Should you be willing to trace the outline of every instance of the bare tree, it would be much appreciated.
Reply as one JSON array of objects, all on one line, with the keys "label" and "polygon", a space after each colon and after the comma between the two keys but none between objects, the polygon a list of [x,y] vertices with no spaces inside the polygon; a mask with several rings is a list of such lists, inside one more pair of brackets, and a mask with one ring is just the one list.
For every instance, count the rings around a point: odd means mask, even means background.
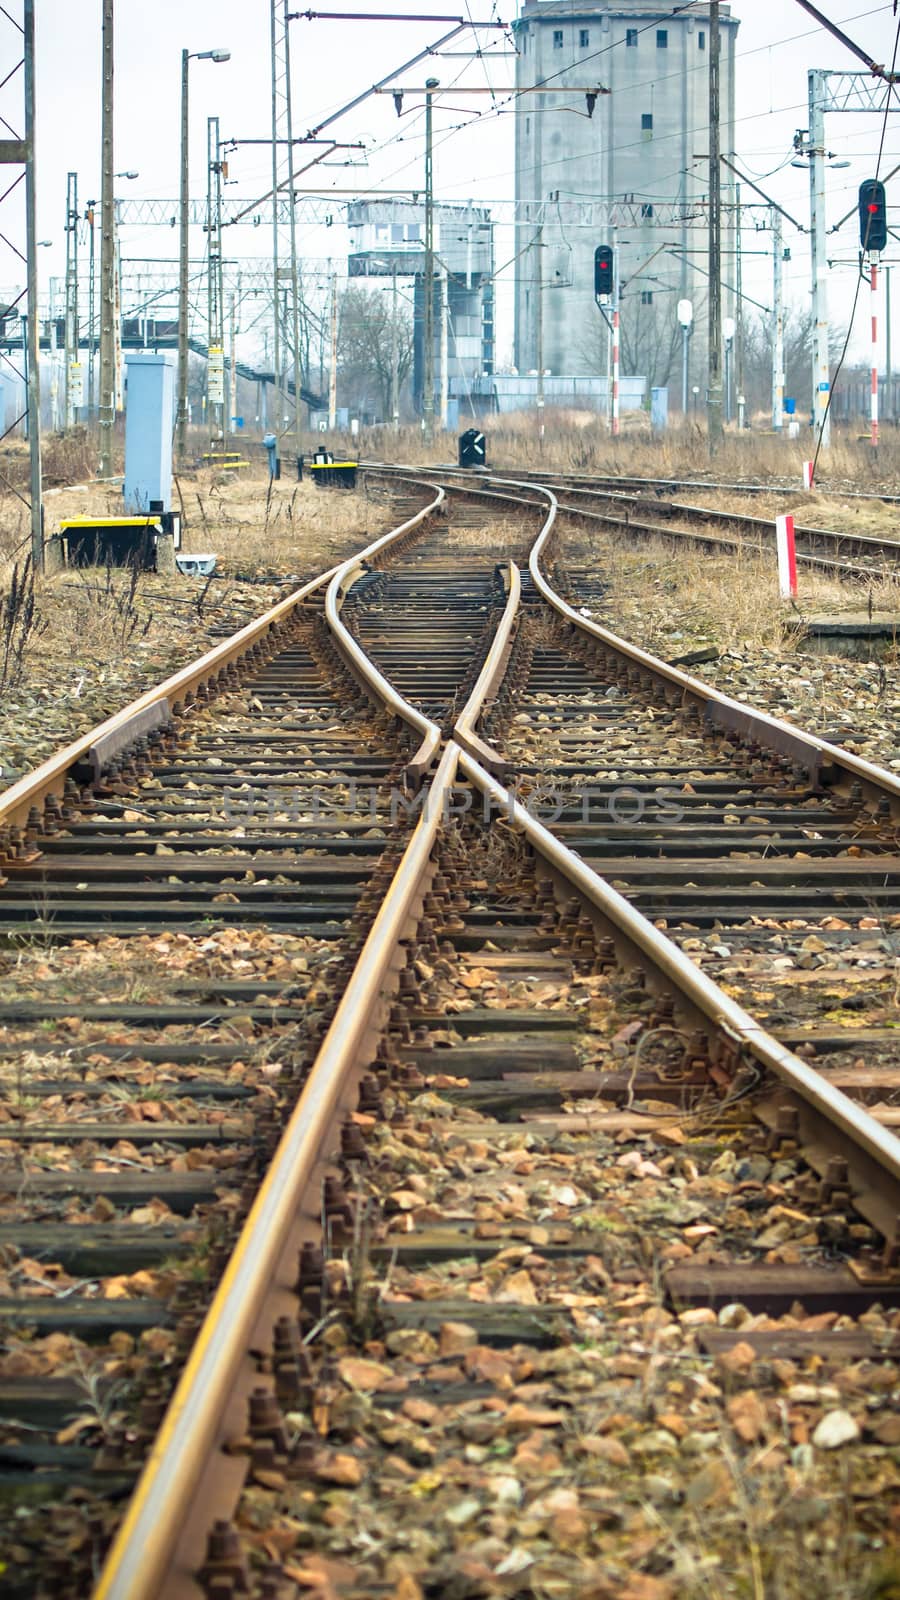
[{"label": "bare tree", "polygon": [[391,296],[380,287],[372,288],[352,284],[342,294],[339,310],[338,348],[339,384],[343,398],[356,411],[387,419],[391,411],[392,372],[395,340],[399,393],[410,373],[413,356],[413,336],[412,317],[406,304],[398,307],[395,324]]},{"label": "bare tree", "polygon": [[646,298],[648,292],[637,288],[623,295],[620,311],[620,349],[623,374],[646,376],[648,388],[667,386],[680,373],[681,347],[682,338],[673,296]]},{"label": "bare tree", "polygon": [[[646,378],[648,401],[650,388],[668,386],[680,396],[682,367],[682,331],[677,319],[675,296],[651,293],[646,299],[647,291],[636,286],[623,294],[620,309],[620,358],[622,376]],[[597,371],[606,371],[608,333],[602,321],[595,327],[592,340]],[[695,301],[695,325],[704,326],[705,298]],[[699,350],[694,348],[698,342],[694,337],[689,348],[692,372],[700,357]]]},{"label": "bare tree", "polygon": [[[787,306],[784,321],[784,349],[785,395],[798,399],[798,415],[810,407],[814,327],[811,314]],[[745,324],[744,349],[744,388],[750,412],[771,410],[773,330],[771,318],[759,315]],[[836,364],[844,344],[845,332],[844,328],[830,327],[829,345],[832,368]]]}]

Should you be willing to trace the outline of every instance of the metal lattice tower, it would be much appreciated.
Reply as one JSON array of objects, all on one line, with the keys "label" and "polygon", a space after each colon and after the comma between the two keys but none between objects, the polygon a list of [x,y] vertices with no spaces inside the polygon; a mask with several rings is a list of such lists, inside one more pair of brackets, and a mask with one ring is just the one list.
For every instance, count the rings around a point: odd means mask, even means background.
[{"label": "metal lattice tower", "polygon": [[[29,441],[29,499],[25,501],[30,515],[32,557],[36,571],[43,569],[43,527],[42,520],[39,337],[37,298],[34,112],[35,104],[34,53],[34,0],[22,0],[21,22],[4,6],[0,8],[0,24],[7,53],[3,58],[14,63],[6,72],[0,90],[0,185],[0,207],[13,217],[0,225],[1,260],[20,277],[24,269],[25,285],[3,309],[5,319],[17,314],[21,319],[21,365],[8,354],[0,355],[0,361],[25,386],[25,404],[8,429],[0,414],[0,438],[24,421]],[[13,239],[22,232],[22,218],[15,213],[21,198],[19,187],[24,181],[24,253]]]},{"label": "metal lattice tower", "polygon": [[221,204],[223,171],[218,116],[208,118],[208,176],[206,225],[208,261],[208,388],[209,422],[211,439],[224,441],[224,311]]}]

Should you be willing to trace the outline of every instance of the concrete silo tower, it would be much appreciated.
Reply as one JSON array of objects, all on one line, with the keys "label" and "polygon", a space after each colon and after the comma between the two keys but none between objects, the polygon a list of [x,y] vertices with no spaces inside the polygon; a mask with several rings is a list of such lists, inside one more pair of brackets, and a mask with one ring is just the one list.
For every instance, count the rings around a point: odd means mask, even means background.
[{"label": "concrete silo tower", "polygon": [[[705,346],[706,195],[708,183],[708,115],[709,4],[703,0],[676,9],[639,0],[526,0],[515,28],[518,54],[516,125],[517,269],[515,359],[520,373],[536,369],[538,341],[543,343],[543,366],[556,374],[586,375],[600,371],[606,333],[593,298],[593,257],[596,246],[618,240],[622,295],[623,361],[653,382],[670,382],[675,401],[682,356],[674,308],[679,298],[691,298],[697,311],[695,362]],[[720,149],[728,156],[734,150],[734,62],[737,21],[720,5]],[[734,284],[734,213],[729,206],[722,225],[723,281]],[[734,199],[733,174],[722,169],[723,205]],[[589,117],[586,89],[600,92]],[[728,287],[724,289],[725,306],[732,309]]]}]

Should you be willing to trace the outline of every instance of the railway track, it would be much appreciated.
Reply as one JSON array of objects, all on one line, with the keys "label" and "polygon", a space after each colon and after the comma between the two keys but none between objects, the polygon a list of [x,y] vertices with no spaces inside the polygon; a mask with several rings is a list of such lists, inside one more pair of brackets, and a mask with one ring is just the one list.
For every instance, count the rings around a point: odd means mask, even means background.
[{"label": "railway track", "polygon": [[[776,544],[772,519],[697,505],[676,496],[681,489],[724,490],[737,494],[745,492],[745,486],[646,480],[597,479],[587,483],[574,475],[553,479],[561,512],[581,526],[614,530],[632,540],[655,540],[702,547],[710,552],[730,554],[748,547],[755,550]],[[895,538],[802,525],[798,520],[795,529],[797,562],[813,571],[857,581],[873,581],[894,577],[900,546]],[[497,476],[486,472],[477,474],[487,493],[502,494]],[[461,484],[472,478],[470,471],[445,473],[444,481]],[[798,492],[776,489],[772,492],[790,494],[796,501]],[[762,486],[750,486],[749,492],[766,492]],[[526,476],[528,486],[539,481]],[[891,496],[884,496],[884,504],[892,503]],[[858,498],[879,500],[875,496]]]},{"label": "railway track", "polygon": [[[153,1277],[163,1240],[143,1234],[142,1278],[110,1301],[160,1333],[149,1368],[135,1333],[107,1318],[102,1364],[120,1387],[108,1401],[100,1384],[64,1446],[48,1395],[32,1426],[7,1403],[6,1474],[27,1471],[54,1518],[19,1515],[15,1530],[28,1593],[86,1592],[94,1573],[97,1596],[363,1594],[414,1600],[422,1594],[701,1594],[709,1571],[772,1583],[779,1542],[810,1526],[792,1595],[844,1567],[855,1583],[891,1539],[900,1289],[896,1266],[900,1155],[894,1135],[893,941],[899,916],[895,823],[900,787],[892,775],[731,701],[589,623],[551,585],[556,495],[497,481],[488,496],[441,475],[413,486],[400,532],[329,575],[323,614],[311,589],[279,610],[271,661],[222,686],[221,715],[158,720],[148,747],[111,766],[102,739],[5,797],[11,827],[0,910],[11,936],[30,930],[23,968],[38,994],[27,1015],[4,1010],[12,1060],[34,1074],[35,1028],[48,1025],[50,1070],[18,1116],[25,1127],[75,1061],[85,1105],[110,1084],[174,1082],[204,1152],[214,1124],[242,1185],[206,1183],[204,1295]],[[52,1360],[26,1281],[33,1268],[74,1304],[58,1215],[16,1190],[8,1240],[22,1338],[15,1351]],[[183,957],[162,1018],[122,991],[114,947],[128,945],[130,967]],[[47,999],[81,941],[96,959],[103,999]],[[85,1245],[113,1252],[138,1229],[112,1197],[113,1214],[72,1216]],[[848,1031],[833,997],[865,1000],[876,1025]],[[180,1135],[167,1124],[149,1147],[157,1185]],[[56,1038],[68,1019],[90,1031],[72,1047]],[[70,770],[92,779],[78,792],[56,797]],[[103,888],[83,912],[89,862]],[[448,553],[446,508],[464,546]],[[491,546],[492,515],[501,510],[506,537]],[[241,1109],[228,1129],[223,1085]],[[181,1225],[161,1216],[174,1255]],[[308,814],[324,787],[329,817]],[[877,1503],[862,1485],[880,1473]]]}]

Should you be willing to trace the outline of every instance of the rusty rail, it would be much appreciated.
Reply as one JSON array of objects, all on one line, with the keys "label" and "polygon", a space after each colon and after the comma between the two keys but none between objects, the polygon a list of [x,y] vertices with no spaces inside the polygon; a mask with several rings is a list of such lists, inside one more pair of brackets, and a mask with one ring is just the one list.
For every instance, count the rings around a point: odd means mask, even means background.
[{"label": "rusty rail", "polygon": [[[198,1594],[193,1574],[200,1563],[209,1519],[222,1513],[222,1495],[234,1502],[246,1472],[245,1458],[225,1455],[222,1444],[243,1431],[248,1392],[262,1381],[251,1351],[266,1348],[269,1323],[292,1306],[297,1252],[302,1239],[320,1231],[318,1184],[327,1162],[328,1142],[360,1072],[374,1056],[386,1005],[406,958],[401,943],[414,930],[434,870],[432,853],[458,770],[520,831],[551,878],[577,894],[623,947],[642,958],[709,1025],[797,1090],[827,1129],[841,1129],[854,1140],[848,1163],[856,1187],[878,1180],[881,1218],[893,1206],[889,1224],[877,1223],[890,1236],[900,1205],[900,1146],[880,1126],[783,1047],[699,970],[679,949],[521,806],[476,758],[450,740],[425,799],[422,815],[375,921],[217,1293],[96,1590],[95,1600],[174,1600]],[[511,585],[505,642],[498,636],[460,719],[469,741],[485,699],[501,681],[515,614]],[[352,656],[369,689],[412,726],[410,708],[352,641]],[[349,638],[338,616],[342,581],[337,573],[331,577],[329,622],[344,646]],[[535,550],[553,527],[553,505]],[[272,1309],[260,1312],[260,1301],[267,1291]],[[352,583],[353,561],[339,569]],[[572,610],[561,601],[555,608],[568,617]],[[542,577],[537,587],[553,593]]]},{"label": "rusty rail", "polygon": [[[539,561],[553,532],[557,515],[564,511],[554,490],[533,481],[503,478],[491,475],[490,482],[504,488],[542,494],[552,509],[529,555],[529,569],[536,588],[552,609],[584,635],[628,661],[643,674],[663,683],[672,691],[698,705],[710,723],[743,737],[756,738],[762,745],[786,756],[814,776],[828,769],[844,774],[849,781],[858,782],[869,799],[889,798],[893,814],[900,814],[900,778],[891,772],[776,717],[750,707],[656,657],[582,615],[557,593],[542,572]],[[447,484],[450,493],[504,501],[512,498],[469,482]],[[414,468],[407,468],[408,481],[413,481]]]},{"label": "rusty rail", "polygon": [[[782,720],[746,706],[586,618],[557,594],[541,570],[540,560],[553,529],[553,520],[548,518],[529,555],[529,569],[536,588],[551,607],[580,632],[629,661],[644,674],[666,683],[672,690],[702,706],[709,722],[745,737],[754,737],[767,747],[778,751],[814,773],[832,767],[860,784],[871,799],[887,796],[900,813],[900,780],[889,771]],[[559,501],[551,489],[541,491],[557,510]],[[512,484],[514,480],[498,480]]]},{"label": "rusty rail", "polygon": [[782,1044],[713,981],[687,955],[536,818],[466,752],[460,752],[459,769],[527,841],[553,877],[587,906],[617,941],[620,955],[650,966],[666,988],[675,988],[697,1017],[762,1066],[773,1071],[786,1086],[802,1098],[816,1118],[818,1136],[824,1140],[830,1130],[837,1130],[851,1144],[841,1143],[837,1152],[846,1156],[854,1189],[854,1202],[890,1242],[894,1239],[900,1208],[900,1140]]},{"label": "rusty rail", "polygon": [[[196,1341],[95,1591],[95,1600],[178,1600],[199,1595],[194,1574],[202,1563],[209,1526],[235,1504],[246,1474],[247,1458],[225,1453],[226,1442],[245,1433],[249,1394],[263,1383],[254,1352],[269,1347],[275,1320],[293,1307],[298,1255],[304,1240],[321,1236],[320,1186],[343,1111],[353,1109],[360,1076],[375,1054],[384,1015],[406,959],[401,942],[416,928],[434,871],[434,845],[455,776],[460,747],[448,744],[424,800],[421,816],[374,922],[295,1109],[285,1129]],[[327,575],[329,622],[374,696],[411,726],[425,728],[425,742],[439,748],[441,731],[406,702],[370,663],[339,620],[340,598],[362,566],[417,527],[444,499],[439,490],[433,503]]]},{"label": "rusty rail", "polygon": [[341,608],[353,584],[365,572],[362,564],[354,561],[338,571],[330,582],[325,601],[325,614],[336,644],[357,681],[371,700],[382,709],[386,709],[420,735],[421,743],[405,767],[411,782],[418,782],[431,767],[440,746],[442,736],[440,727],[401,696],[368,657],[341,620]]},{"label": "rusty rail", "polygon": [[207,1535],[213,1520],[237,1500],[248,1458],[224,1453],[227,1440],[244,1434],[250,1392],[266,1384],[252,1351],[269,1348],[276,1317],[293,1308],[299,1251],[304,1239],[321,1236],[320,1185],[342,1111],[356,1107],[352,1095],[362,1072],[375,1055],[382,1016],[405,960],[400,944],[415,929],[433,872],[433,848],[456,769],[459,748],[451,743],[445,751],[427,795],[422,814],[373,925],[295,1109],[287,1125],[206,1317],[95,1591],[95,1600],[175,1600],[200,1593],[193,1575],[202,1563]]},{"label": "rusty rail", "polygon": [[457,718],[453,734],[458,744],[496,776],[501,776],[508,768],[508,762],[478,735],[475,728],[484,711],[495,697],[505,675],[519,609],[521,594],[521,579],[519,569],[515,562],[509,561],[509,586],[505,608],[493,642],[484,662],[469,699]]},{"label": "rusty rail", "polygon": [[[290,619],[297,607],[347,566],[348,562],[320,574],[227,639],[142,694],[118,712],[58,752],[0,794],[0,837],[4,828],[26,826],[32,808],[40,806],[50,795],[61,797],[66,778],[78,764],[93,765],[92,749],[99,746],[121,747],[143,730],[147,711],[165,701],[172,706],[206,694],[226,668],[239,663],[273,631]],[[375,556],[390,543],[405,536],[436,510],[444,498],[443,490],[436,490],[435,499],[397,528],[380,537],[352,559],[358,562]]]},{"label": "rusty rail", "polygon": [[125,743],[132,724],[138,732],[142,714],[165,700],[174,705],[207,690],[223,669],[242,660],[254,647],[260,645],[272,630],[286,621],[303,601],[330,578],[335,569],[331,569],[306,584],[230,637],[159,684],[146,691],[121,710],[58,752],[0,794],[0,827],[24,825],[32,807],[39,805],[51,795],[61,795],[66,776],[80,763],[90,763],[92,746],[113,739]]}]

